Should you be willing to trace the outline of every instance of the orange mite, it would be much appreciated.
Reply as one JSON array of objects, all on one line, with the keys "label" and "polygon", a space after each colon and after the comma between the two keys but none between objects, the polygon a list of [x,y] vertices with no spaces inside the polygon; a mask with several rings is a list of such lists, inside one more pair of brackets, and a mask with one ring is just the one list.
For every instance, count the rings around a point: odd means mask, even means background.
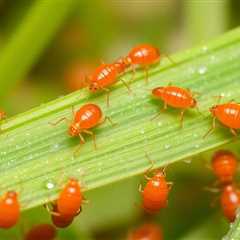
[{"label": "orange mite", "polygon": [[91,74],[89,78],[90,82],[89,85],[89,89],[91,92],[95,92],[101,90],[109,91],[108,87],[115,83],[117,79],[117,75],[118,73],[117,68],[113,65],[115,64],[101,64],[100,66],[96,68],[92,75]]},{"label": "orange mite", "polygon": [[73,221],[75,216],[64,216],[60,214],[57,208],[57,204],[53,204],[53,213],[51,214],[51,218],[54,225],[59,228],[65,228],[69,226]]},{"label": "orange mite", "polygon": [[33,226],[30,230],[26,235],[24,239],[27,240],[54,240],[57,234],[56,231],[55,227],[49,224],[41,224]]},{"label": "orange mite", "polygon": [[235,221],[237,210],[240,206],[240,191],[237,187],[232,184],[231,184],[224,186],[221,196],[221,205],[224,216],[231,222]]},{"label": "orange mite", "polygon": [[165,174],[163,170],[157,170],[153,177],[151,177],[145,176],[145,177],[148,181],[146,185],[143,190],[139,189],[139,190],[142,194],[143,200],[143,207],[146,212],[149,213],[153,214],[158,212],[161,208],[165,208],[167,205],[168,197],[171,186],[171,183],[166,182]]},{"label": "orange mite", "polygon": [[[91,131],[89,130],[94,127],[95,127],[103,122],[107,119],[111,122],[110,118],[108,117],[103,118],[102,109],[101,111],[100,107],[94,104],[87,104],[83,106],[76,112],[73,111],[73,115],[74,117],[69,127],[68,134],[73,137],[78,136],[80,137],[81,143],[85,143],[84,136],[83,138],[82,133],[84,133],[92,136],[95,149],[96,149],[96,143],[95,134]],[[51,123],[52,125],[56,125],[60,122],[64,120],[69,121],[66,117],[64,117],[60,119],[55,123]]]},{"label": "orange mite", "polygon": [[236,157],[232,152],[224,150],[220,150],[215,153],[212,159],[212,168],[214,173],[218,178],[221,184],[228,184],[232,182],[233,180],[233,178],[237,170],[237,161]]},{"label": "orange mite", "polygon": [[[96,68],[92,75],[91,75],[88,77],[89,81],[89,91],[93,93],[97,92],[102,90],[107,92],[107,106],[109,106],[109,96],[110,92],[109,87],[117,82],[120,71],[123,69],[122,64],[118,65],[119,64],[101,64],[100,66]],[[130,92],[130,89],[128,85],[123,79],[119,78],[119,79],[128,89]]]},{"label": "orange mite", "polygon": [[113,64],[116,69],[118,73],[119,74],[120,74],[124,73],[126,69],[128,66],[125,62],[125,58],[120,58],[116,60]]},{"label": "orange mite", "polygon": [[148,223],[141,226],[132,232],[128,235],[128,239],[126,240],[162,240],[163,238],[162,230],[161,229],[158,225],[151,223],[152,224]]},{"label": "orange mite", "polygon": [[125,59],[125,63],[129,65],[135,65],[135,64],[144,66],[145,67],[151,64],[153,64],[159,61],[160,59],[160,54],[159,49],[149,44],[140,44],[131,49],[131,50],[128,54],[128,55]]},{"label": "orange mite", "polygon": [[[161,57],[159,49],[149,44],[141,44],[136,46],[129,52],[127,57],[125,57],[124,61],[125,65],[129,66],[129,64],[132,68],[133,72],[133,74],[135,74],[135,65],[140,65],[144,70],[145,68],[146,76],[146,82],[148,82],[148,66],[156,63],[160,61],[160,57]],[[170,60],[172,61],[167,55],[166,55],[169,59]],[[134,75],[133,76],[134,79]]]},{"label": "orange mite", "polygon": [[8,228],[12,227],[18,222],[20,215],[20,205],[18,201],[18,195],[17,193],[13,191],[9,191],[0,198],[0,228],[8,229]]},{"label": "orange mite", "polygon": [[82,204],[84,199],[82,194],[79,182],[75,179],[71,178],[61,192],[58,198],[56,203],[57,207],[58,213],[64,217],[74,217],[80,213]]},{"label": "orange mite", "polygon": [[209,134],[215,129],[216,125],[216,119],[217,119],[225,126],[229,128],[230,128],[231,133],[235,136],[237,136],[237,129],[240,129],[240,104],[232,102],[228,103],[222,104],[219,105],[216,105],[210,108],[210,111],[213,116],[213,122],[212,126],[209,131],[208,131],[204,137],[205,137]]},{"label": "orange mite", "polygon": [[185,110],[189,108],[192,108],[197,107],[197,103],[196,99],[193,98],[193,95],[189,90],[175,86],[168,86],[164,87],[158,87],[153,89],[152,91],[152,95],[164,101],[164,109],[168,109],[167,108],[168,105],[172,107],[181,109],[180,119],[181,127],[182,127],[183,118]]}]

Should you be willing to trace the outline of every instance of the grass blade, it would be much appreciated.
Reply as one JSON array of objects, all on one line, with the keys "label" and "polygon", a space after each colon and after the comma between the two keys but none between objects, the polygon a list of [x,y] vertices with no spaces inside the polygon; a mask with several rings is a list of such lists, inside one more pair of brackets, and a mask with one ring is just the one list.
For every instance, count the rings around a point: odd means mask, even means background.
[{"label": "grass blade", "polygon": [[26,75],[33,65],[38,59],[41,54],[60,27],[64,22],[69,14],[74,8],[76,0],[54,0],[48,1],[42,0],[38,0],[34,2],[19,26],[13,34],[4,48],[1,53],[0,60],[0,97],[4,96],[12,87]]},{"label": "grass blade", "polygon": [[[39,205],[57,196],[58,190],[61,186],[60,181],[64,182],[67,176],[74,176],[84,182],[85,190],[96,188],[144,172],[149,166],[149,162],[144,156],[146,151],[155,162],[155,167],[163,166],[200,153],[232,141],[233,137],[228,130],[221,127],[205,140],[203,136],[211,125],[211,119],[209,115],[208,108],[216,102],[213,96],[225,93],[225,102],[234,99],[239,100],[240,64],[239,60],[240,50],[240,28],[226,34],[205,46],[187,51],[173,56],[177,64],[173,66],[165,60],[150,71],[150,85],[145,85],[144,79],[145,75],[143,71],[138,71],[132,87],[135,95],[128,95],[126,88],[119,83],[112,89],[111,98],[111,107],[107,110],[104,94],[92,96],[85,90],[76,92],[9,119],[2,126],[2,133],[0,137],[0,159],[1,177],[0,182],[1,190],[14,189],[21,190],[21,201],[23,209]],[[71,117],[71,105],[77,107],[87,102],[95,102],[101,106],[105,114],[112,117],[113,121],[119,123],[115,127],[105,124],[95,129],[97,139],[98,149],[94,152],[91,138],[86,138],[87,142],[81,149],[79,156],[74,157],[74,152],[79,143],[78,139],[71,138],[66,134],[67,126],[63,123],[55,127],[51,126],[48,122],[53,122],[63,116]],[[200,115],[196,110],[188,111],[185,117],[183,130],[179,128],[179,112],[171,109],[161,115],[159,119],[154,121],[150,120],[159,110],[163,105],[151,98],[149,89],[155,86],[166,85],[170,82],[200,92],[199,103],[200,110],[205,116]],[[53,182],[56,186],[50,190],[46,188],[46,183]],[[130,79],[131,73],[124,77]]]}]

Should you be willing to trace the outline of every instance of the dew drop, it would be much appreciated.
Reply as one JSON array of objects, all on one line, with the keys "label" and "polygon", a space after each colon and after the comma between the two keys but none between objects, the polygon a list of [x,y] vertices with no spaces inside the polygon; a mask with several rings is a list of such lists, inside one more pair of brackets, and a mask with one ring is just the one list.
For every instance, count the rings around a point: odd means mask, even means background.
[{"label": "dew drop", "polygon": [[53,145],[52,148],[53,150],[57,150],[59,148],[59,144],[57,143]]},{"label": "dew drop", "polygon": [[145,133],[144,129],[141,129],[140,132],[142,134],[144,134]]},{"label": "dew drop", "polygon": [[207,67],[205,66],[200,66],[198,70],[199,74],[203,75],[204,74],[207,72]]},{"label": "dew drop", "polygon": [[166,149],[168,149],[172,146],[168,144],[167,144],[163,147]]},{"label": "dew drop", "polygon": [[54,188],[55,186],[56,185],[52,182],[47,182],[46,184],[46,188],[50,190]]}]

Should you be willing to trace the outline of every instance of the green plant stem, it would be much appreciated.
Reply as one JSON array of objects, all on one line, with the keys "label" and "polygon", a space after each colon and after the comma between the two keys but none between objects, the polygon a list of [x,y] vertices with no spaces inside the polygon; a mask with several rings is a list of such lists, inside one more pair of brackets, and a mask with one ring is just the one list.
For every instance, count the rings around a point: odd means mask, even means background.
[{"label": "green plant stem", "polygon": [[2,51],[0,57],[0,98],[6,94],[21,80],[22,80],[39,58],[43,51],[49,44],[50,40],[54,37],[56,33],[64,22],[69,14],[74,8],[76,0],[53,0],[49,1],[45,0],[36,0],[33,4],[22,20],[22,22],[15,31]]}]

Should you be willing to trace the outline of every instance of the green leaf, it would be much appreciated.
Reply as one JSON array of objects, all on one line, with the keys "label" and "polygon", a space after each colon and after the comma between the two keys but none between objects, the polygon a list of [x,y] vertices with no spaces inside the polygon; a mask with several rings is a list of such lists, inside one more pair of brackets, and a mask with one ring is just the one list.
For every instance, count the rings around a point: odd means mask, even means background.
[{"label": "green leaf", "polygon": [[[223,101],[228,101],[232,99],[239,101],[240,64],[239,60],[240,48],[240,28],[224,35],[220,38],[204,46],[172,56],[177,64],[173,65],[165,60],[150,70],[149,85],[144,84],[145,73],[141,69],[137,73],[134,82],[131,86],[133,94],[129,96],[125,87],[120,83],[112,88],[109,108],[106,107],[105,94],[92,95],[85,89],[60,98],[27,112],[8,119],[1,125],[2,133],[0,137],[0,160],[1,174],[0,185],[2,191],[13,189],[20,191],[21,204],[23,209],[34,207],[57,197],[58,191],[69,176],[77,177],[83,184],[85,190],[96,188],[143,172],[151,165],[145,157],[146,151],[155,163],[154,167],[164,166],[173,162],[178,161],[224,144],[234,140],[228,129],[227,130],[219,125],[213,134],[203,140],[203,136],[211,126],[211,119],[208,108],[216,103],[216,98],[212,97],[222,94],[226,95]],[[119,125],[113,127],[106,123],[93,130],[96,135],[98,149],[94,150],[91,138],[86,137],[86,142],[80,149],[78,156],[73,155],[79,145],[79,139],[68,136],[67,131],[68,127],[64,122],[54,127],[48,123],[53,122],[63,117],[71,118],[71,106],[79,107],[88,102],[93,102],[99,104],[106,115]],[[169,82],[201,93],[198,98],[200,111],[205,115],[203,116],[193,109],[186,112],[183,129],[180,129],[179,112],[170,108],[161,114],[158,119],[151,120],[163,107],[162,103],[152,98],[150,89],[156,86],[167,85]],[[51,189],[46,188],[47,183],[54,183],[55,187]],[[123,77],[127,80],[131,79],[131,73]]]},{"label": "green leaf", "polygon": [[232,224],[230,224],[230,229],[228,233],[223,239],[224,240],[236,240],[240,239],[240,218],[238,213],[238,216],[234,223]]},{"label": "green leaf", "polygon": [[26,74],[37,61],[45,48],[49,45],[49,43],[66,19],[66,18],[75,7],[77,0],[53,0],[49,1],[37,0],[32,5],[26,15],[22,20],[22,22],[11,36],[6,45],[1,51],[0,62],[0,97],[4,96],[15,84],[24,78]]}]

